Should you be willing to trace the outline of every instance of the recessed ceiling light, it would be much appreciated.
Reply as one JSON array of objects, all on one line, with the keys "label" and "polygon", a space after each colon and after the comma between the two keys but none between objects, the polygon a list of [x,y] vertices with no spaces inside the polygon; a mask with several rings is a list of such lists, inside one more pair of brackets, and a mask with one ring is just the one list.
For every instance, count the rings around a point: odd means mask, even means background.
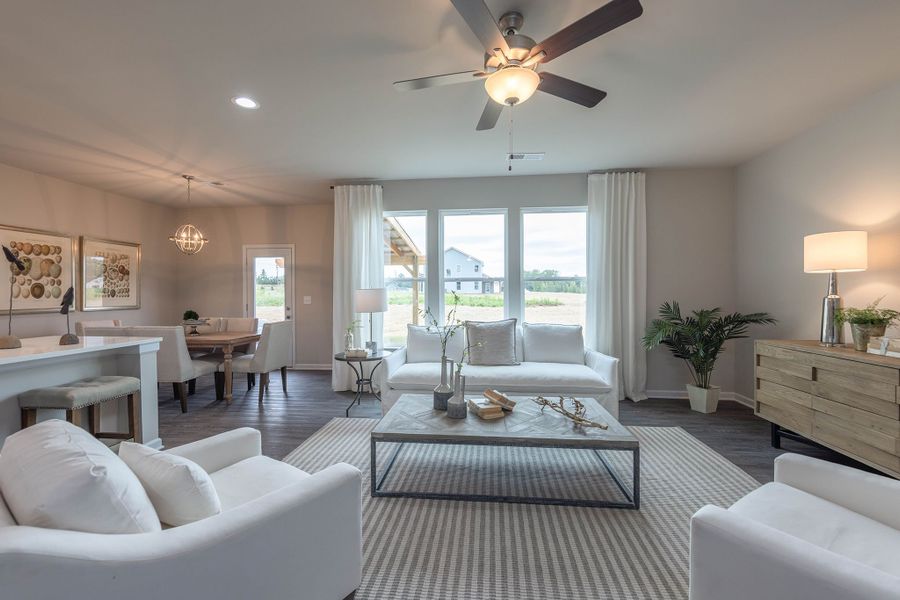
[{"label": "recessed ceiling light", "polygon": [[248,109],[255,109],[259,108],[259,103],[252,98],[243,96],[232,97],[231,101],[236,105],[243,108]]}]

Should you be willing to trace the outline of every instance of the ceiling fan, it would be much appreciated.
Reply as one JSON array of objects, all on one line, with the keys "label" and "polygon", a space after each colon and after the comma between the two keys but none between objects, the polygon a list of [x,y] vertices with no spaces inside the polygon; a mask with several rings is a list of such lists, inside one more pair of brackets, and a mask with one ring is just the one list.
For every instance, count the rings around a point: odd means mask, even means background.
[{"label": "ceiling fan", "polygon": [[451,0],[453,5],[485,48],[484,68],[480,70],[467,71],[400,81],[393,84],[396,89],[406,91],[484,80],[489,99],[475,130],[493,129],[505,106],[513,106],[527,100],[536,91],[542,91],[589,108],[596,106],[606,95],[604,91],[546,72],[538,72],[538,67],[593,39],[602,35],[640,16],[644,10],[638,0],[613,0],[539,43],[529,37],[519,33],[524,21],[522,14],[514,11],[505,13],[497,22],[483,0]]}]

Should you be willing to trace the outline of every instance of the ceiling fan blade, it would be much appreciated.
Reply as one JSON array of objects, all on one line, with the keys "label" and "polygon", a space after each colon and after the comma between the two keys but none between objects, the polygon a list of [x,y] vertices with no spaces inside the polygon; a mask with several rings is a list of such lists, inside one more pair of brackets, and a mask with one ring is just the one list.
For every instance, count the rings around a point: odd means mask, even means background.
[{"label": "ceiling fan blade", "polygon": [[590,108],[595,106],[607,96],[606,92],[585,85],[547,72],[539,73],[541,81],[537,89],[544,92],[581,105]]},{"label": "ceiling fan blade", "polygon": [[441,86],[465,83],[486,78],[490,74],[480,71],[466,71],[461,72],[432,76],[394,82],[393,85],[398,91],[409,91],[429,88]]},{"label": "ceiling fan blade", "polygon": [[476,127],[476,131],[488,130],[494,128],[503,110],[504,106],[489,98]]},{"label": "ceiling fan blade", "polygon": [[546,55],[541,62],[546,63],[560,56],[589,41],[623,25],[641,15],[644,12],[639,0],[612,0],[605,5],[549,37],[534,47],[530,55],[533,56],[543,51]]},{"label": "ceiling fan blade", "polygon": [[451,0],[453,5],[482,44],[488,54],[495,54],[494,50],[499,48],[506,57],[510,54],[508,44],[499,28],[498,23],[482,0]]}]

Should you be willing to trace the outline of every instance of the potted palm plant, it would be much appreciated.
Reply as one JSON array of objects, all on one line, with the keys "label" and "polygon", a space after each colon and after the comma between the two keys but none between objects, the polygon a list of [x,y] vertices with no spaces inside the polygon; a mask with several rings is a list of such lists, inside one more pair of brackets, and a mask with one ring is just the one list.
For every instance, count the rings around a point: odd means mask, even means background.
[{"label": "potted palm plant", "polygon": [[659,317],[651,322],[642,340],[644,348],[649,350],[661,345],[668,347],[675,357],[684,360],[695,382],[686,386],[692,410],[704,413],[716,412],[721,388],[711,385],[711,377],[717,360],[722,351],[726,341],[745,337],[749,326],[756,324],[773,324],[777,321],[765,312],[747,314],[735,313],[723,315],[720,308],[693,310],[690,316],[682,316],[679,304],[674,301],[663,303],[659,310]]},{"label": "potted palm plant", "polygon": [[857,351],[866,352],[871,336],[884,336],[886,328],[900,320],[900,312],[889,309],[881,309],[877,306],[884,297],[884,295],[862,309],[849,307],[838,309],[835,315],[835,322],[839,327],[846,323],[850,323],[854,347]]}]

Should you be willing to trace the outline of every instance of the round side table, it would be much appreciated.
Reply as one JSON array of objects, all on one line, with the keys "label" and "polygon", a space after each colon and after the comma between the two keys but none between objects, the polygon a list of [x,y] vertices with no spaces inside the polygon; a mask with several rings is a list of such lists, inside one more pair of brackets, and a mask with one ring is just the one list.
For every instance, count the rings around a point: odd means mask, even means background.
[{"label": "round side table", "polygon": [[[334,354],[334,359],[338,361],[347,363],[356,375],[356,393],[354,399],[347,408],[344,415],[348,418],[350,409],[355,404],[360,405],[361,397],[365,392],[365,387],[368,386],[371,394],[380,402],[381,398],[375,390],[373,384],[373,375],[384,359],[392,353],[388,351],[379,351],[377,354],[360,357],[348,357],[343,353]],[[375,363],[370,372],[368,377],[365,377],[364,368],[364,363],[374,363]]]}]

